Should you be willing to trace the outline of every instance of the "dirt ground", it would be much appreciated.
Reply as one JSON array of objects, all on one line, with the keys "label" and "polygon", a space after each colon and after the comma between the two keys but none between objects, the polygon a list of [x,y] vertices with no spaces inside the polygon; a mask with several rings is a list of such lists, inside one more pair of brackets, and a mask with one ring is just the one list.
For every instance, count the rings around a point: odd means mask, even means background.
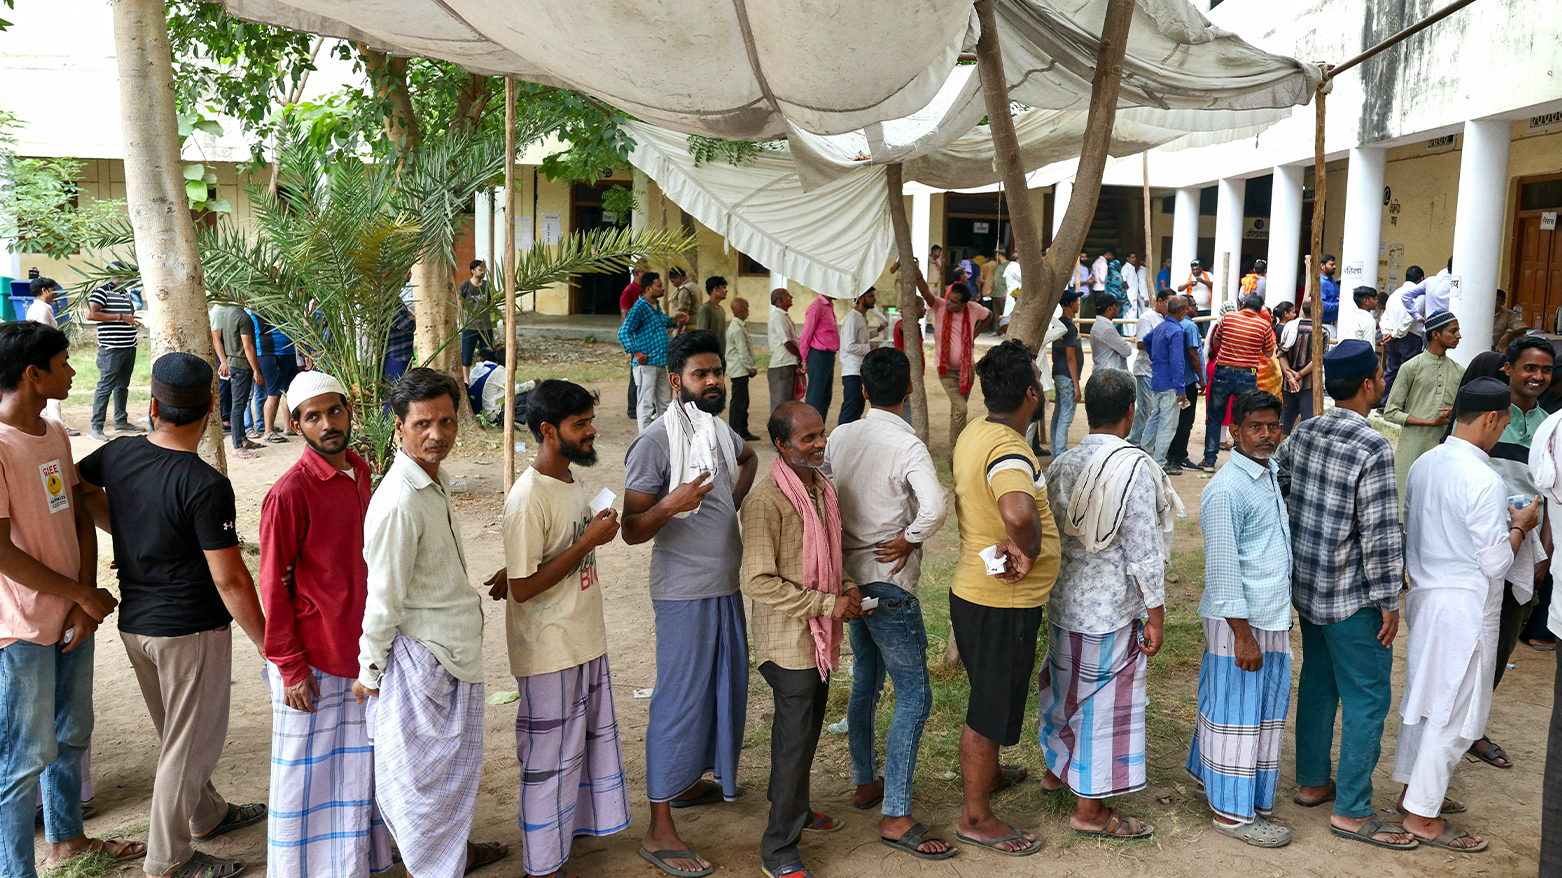
[{"label": "dirt ground", "polygon": [[[1210,830],[1209,814],[1185,783],[1186,721],[1197,682],[1197,643],[1182,644],[1192,661],[1151,679],[1151,786],[1114,804],[1157,825],[1154,841],[1106,844],[1074,839],[1066,826],[1066,806],[1045,805],[1034,781],[994,800],[999,815],[1043,835],[1048,845],[1036,856],[1019,860],[968,847],[953,859],[932,864],[915,860],[876,844],[876,815],[853,810],[844,736],[824,735],[814,777],[814,807],[846,818],[843,832],[804,838],[801,853],[819,876],[1216,876],[1314,876],[1533,875],[1537,868],[1540,798],[1555,657],[1522,648],[1495,699],[1489,733],[1510,752],[1518,767],[1504,771],[1467,760],[1456,772],[1450,796],[1467,800],[1470,812],[1455,820],[1492,841],[1489,852],[1462,855],[1424,849],[1407,854],[1376,849],[1330,836],[1326,811],[1294,806],[1293,750],[1286,745],[1276,819],[1296,832],[1291,846],[1271,852],[1245,846]],[[569,871],[587,876],[660,876],[634,853],[648,818],[644,795],[644,739],[649,701],[632,695],[655,682],[653,623],[646,581],[650,547],[619,544],[597,554],[605,593],[614,691],[635,818],[629,830],[609,838],[576,840]],[[111,619],[99,638],[93,771],[98,812],[87,831],[143,837],[158,743]],[[770,697],[757,673],[751,686],[748,732],[740,778],[747,791],[737,803],[678,812],[680,832],[725,874],[758,875],[758,839],[765,823]],[[267,801],[271,701],[260,678],[261,658],[240,632],[235,637],[232,714],[225,754],[213,779],[219,791],[233,802]],[[453,477],[467,479],[468,491],[456,497],[474,587],[501,566],[502,463],[496,431],[465,437],[448,466]],[[513,855],[478,875],[521,876],[517,765],[513,747],[514,704],[487,707],[485,764],[473,838],[509,842]],[[594,384],[604,400],[598,411],[600,464],[580,473],[589,494],[604,486],[622,495],[624,453],[636,430],[624,415],[625,381],[611,380]],[[239,500],[239,530],[253,542],[264,492],[305,447],[298,439],[229,465]],[[919,787],[915,807],[920,820],[950,840],[960,810],[952,758],[922,768],[948,781]],[[488,692],[515,689],[504,650],[502,605],[487,604],[486,668]],[[1168,588],[1168,606],[1184,620],[1177,636],[1192,638],[1202,567],[1196,555],[1188,555],[1187,572]],[[265,870],[265,828],[261,824],[200,847],[217,856],[243,856],[256,876]],[[1176,481],[1190,515],[1177,527],[1178,556],[1201,549],[1196,502],[1204,481],[1191,471]],[[1390,780],[1398,716],[1391,711],[1376,779],[1376,806],[1391,810],[1399,787]],[[930,395],[935,460],[947,455],[947,401],[934,382]],[[928,548],[929,560],[953,558],[957,529],[952,517]],[[84,425],[92,388],[77,387],[65,410],[68,422]],[[752,381],[755,426],[768,410],[764,380]],[[81,437],[73,441],[79,459],[97,445]],[[979,388],[972,393],[972,419],[984,415]],[[1395,707],[1403,681],[1402,657],[1396,656]],[[927,605],[945,601],[923,581]],[[774,454],[756,443],[765,473]],[[1301,663],[1299,635],[1293,634],[1297,671]],[[834,682],[837,698],[849,684],[843,676]],[[1072,434],[1085,433],[1082,407]],[[930,724],[926,734],[959,734]],[[135,875],[140,867],[131,864],[114,874]],[[102,538],[105,565],[112,547]],[[1035,727],[1026,730],[1034,753]]]}]

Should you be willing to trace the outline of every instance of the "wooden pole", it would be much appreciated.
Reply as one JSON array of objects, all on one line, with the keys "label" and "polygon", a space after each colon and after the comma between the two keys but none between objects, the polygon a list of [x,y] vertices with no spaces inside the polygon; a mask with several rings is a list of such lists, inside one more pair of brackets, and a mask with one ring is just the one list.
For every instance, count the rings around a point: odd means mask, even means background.
[{"label": "wooden pole", "polygon": [[505,160],[504,179],[505,197],[504,248],[505,264],[503,316],[505,328],[505,394],[503,432],[504,487],[507,494],[515,478],[515,382],[517,363],[516,291],[515,282],[518,275],[516,261],[517,255],[514,226],[515,207],[516,127],[517,81],[513,78],[505,78]]},{"label": "wooden pole", "polygon": [[924,309],[916,288],[917,266],[915,250],[904,205],[902,164],[894,163],[886,167],[888,204],[900,267],[896,275],[898,307],[901,313],[905,352],[909,361],[912,380],[912,392],[910,400],[913,428],[925,444],[930,441],[926,391],[923,338],[919,321]]},{"label": "wooden pole", "polygon": [[1326,78],[1316,93],[1315,154],[1315,187],[1311,228],[1310,255],[1307,264],[1307,280],[1312,321],[1312,342],[1313,408],[1315,416],[1322,414],[1324,409],[1323,364],[1325,330],[1322,317],[1321,281],[1317,273],[1321,270],[1322,244],[1325,216],[1327,189],[1325,154],[1326,95],[1329,89],[1326,68]]},{"label": "wooden pole", "polygon": [[1143,219],[1145,239],[1142,257],[1142,268],[1144,272],[1145,284],[1144,294],[1147,301],[1143,304],[1152,308],[1156,298],[1155,291],[1152,287],[1152,279],[1156,276],[1148,270],[1159,265],[1154,259],[1153,234],[1151,214],[1152,204],[1148,155],[1147,151],[1142,154],[1143,164],[1143,193],[1144,215]]}]

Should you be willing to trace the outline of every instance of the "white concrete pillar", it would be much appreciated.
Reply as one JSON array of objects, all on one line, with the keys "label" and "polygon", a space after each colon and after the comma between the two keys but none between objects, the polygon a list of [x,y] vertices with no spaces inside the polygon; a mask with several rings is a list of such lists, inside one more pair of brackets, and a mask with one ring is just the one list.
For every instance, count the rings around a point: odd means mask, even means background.
[{"label": "white concrete pillar", "polygon": [[1499,273],[1511,134],[1509,121],[1481,120],[1465,122],[1456,210],[1451,274],[1460,279],[1459,296],[1451,300],[1451,309],[1459,320],[1464,339],[1452,354],[1459,362],[1467,364],[1474,355],[1491,348],[1496,286]]},{"label": "white concrete pillar", "polygon": [[783,274],[772,269],[769,276],[769,290],[788,287],[789,279]]},{"label": "white concrete pillar", "polygon": [[1174,290],[1188,279],[1190,262],[1197,256],[1199,229],[1200,187],[1190,187],[1176,190],[1174,205],[1171,275],[1171,285]]},{"label": "white concrete pillar", "polygon": [[1059,182],[1054,185],[1054,192],[1051,235],[1055,239],[1062,225],[1063,219],[1072,196],[1073,180]]},{"label": "white concrete pillar", "polygon": [[1266,303],[1272,306],[1282,301],[1293,302],[1300,270],[1299,256],[1302,212],[1303,166],[1278,166],[1274,168],[1270,212],[1268,245],[1266,257],[1268,268],[1266,287]]},{"label": "white concrete pillar", "polygon": [[1224,289],[1212,299],[1212,310],[1218,310],[1221,301],[1235,300],[1240,287],[1241,252],[1244,228],[1244,211],[1246,180],[1241,178],[1222,178],[1217,183],[1217,207],[1214,264],[1207,269],[1215,276],[1217,285]]},{"label": "white concrete pillar", "polygon": [[503,227],[495,229],[491,227],[493,216],[494,191],[487,188],[481,188],[474,193],[474,258],[488,260],[490,269],[494,268],[493,257],[502,246],[496,246],[493,239],[496,235],[503,241]]},{"label": "white concrete pillar", "polygon": [[1381,234],[1386,158],[1386,148],[1362,146],[1350,149],[1342,246],[1336,278],[1340,289],[1339,323],[1341,327],[1352,325],[1358,312],[1353,297],[1353,290],[1359,286],[1377,287]]}]

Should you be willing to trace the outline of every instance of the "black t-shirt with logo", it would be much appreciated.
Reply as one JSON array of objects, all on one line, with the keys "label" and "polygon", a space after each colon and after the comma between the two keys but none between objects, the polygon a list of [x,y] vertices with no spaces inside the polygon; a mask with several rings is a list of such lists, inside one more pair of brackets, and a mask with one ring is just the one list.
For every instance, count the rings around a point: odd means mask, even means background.
[{"label": "black t-shirt with logo", "polygon": [[193,453],[154,446],[147,436],[120,437],[100,447],[77,465],[83,481],[103,487],[107,494],[121,594],[117,627],[124,632],[145,636],[177,637],[218,628],[232,621],[213,581],[204,552],[237,546],[235,497],[230,480]]}]

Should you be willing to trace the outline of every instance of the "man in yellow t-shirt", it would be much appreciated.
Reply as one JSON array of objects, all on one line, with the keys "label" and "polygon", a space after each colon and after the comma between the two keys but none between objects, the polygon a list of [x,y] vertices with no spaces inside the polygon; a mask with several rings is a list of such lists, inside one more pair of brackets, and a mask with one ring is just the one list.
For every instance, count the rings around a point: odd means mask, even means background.
[{"label": "man in yellow t-shirt", "polygon": [[[1042,847],[1035,835],[1015,829],[992,814],[989,794],[1024,778],[1023,768],[1002,768],[998,762],[999,747],[1017,744],[1032,684],[1038,632],[1060,562],[1059,536],[1048,504],[1044,473],[1023,435],[1041,401],[1040,375],[1030,352],[1016,339],[993,347],[975,367],[989,415],[963,429],[953,451],[954,492],[960,535],[960,556],[951,586],[950,613],[952,628],[970,683],[967,717],[960,744],[965,806],[956,833],[960,841],[1018,856],[1033,854]],[[984,551],[988,554],[999,573],[989,573]]]}]

